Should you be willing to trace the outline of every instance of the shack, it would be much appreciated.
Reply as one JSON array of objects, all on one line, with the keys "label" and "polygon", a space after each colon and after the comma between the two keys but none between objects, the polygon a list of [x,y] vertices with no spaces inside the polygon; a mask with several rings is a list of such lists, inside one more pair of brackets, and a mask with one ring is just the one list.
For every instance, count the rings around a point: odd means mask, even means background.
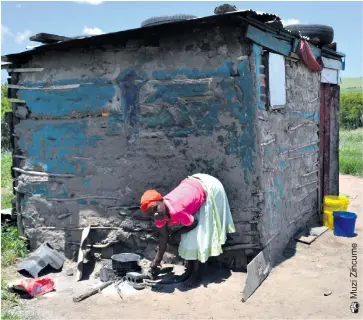
[{"label": "shack", "polygon": [[[9,72],[9,95],[12,99],[13,111],[9,118],[12,132],[14,192],[16,197],[13,208],[21,234],[28,238],[33,250],[46,240],[71,259],[78,251],[83,228],[90,226],[89,246],[97,245],[104,258],[115,252],[135,252],[152,259],[158,242],[153,222],[138,209],[141,194],[148,188],[155,188],[164,194],[176,186],[183,178],[198,172],[211,174],[221,180],[227,191],[237,231],[228,241],[222,259],[231,267],[244,267],[263,249],[269,248],[269,263],[274,264],[292,236],[320,215],[320,205],[324,194],[338,194],[338,144],[339,70],[343,69],[343,55],[329,48],[308,44],[316,59],[325,63],[322,72],[311,71],[296,53],[300,38],[284,29],[279,18],[271,14],[259,14],[249,10],[169,23],[78,39],[63,38],[27,51],[3,57]],[[176,261],[176,248],[170,246],[164,260],[170,262]]]}]

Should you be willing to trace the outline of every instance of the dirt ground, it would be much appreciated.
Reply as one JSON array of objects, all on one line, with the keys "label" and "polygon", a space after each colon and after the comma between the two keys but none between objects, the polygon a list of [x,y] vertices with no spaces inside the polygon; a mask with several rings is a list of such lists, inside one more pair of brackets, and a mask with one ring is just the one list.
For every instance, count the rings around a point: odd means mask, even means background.
[{"label": "dirt ground", "polygon": [[[112,285],[101,293],[75,304],[71,298],[96,284],[100,281],[93,279],[76,283],[63,272],[54,275],[57,291],[45,295],[39,299],[27,300],[24,307],[28,314],[36,314],[36,319],[196,319],[200,318],[207,319],[294,319],[361,318],[363,298],[362,291],[362,244],[361,238],[363,219],[358,217],[356,228],[357,238],[336,238],[330,230],[309,245],[292,242],[285,252],[286,260],[276,267],[259,288],[246,303],[241,303],[241,295],[246,277],[246,273],[233,273],[215,268],[209,269],[210,277],[201,287],[188,291],[181,290],[178,286],[174,287],[166,286],[157,292],[147,289],[127,294],[121,299]],[[350,210],[361,215],[363,207],[363,179],[344,175],[340,177],[341,186],[340,190],[351,197]],[[350,294],[351,289],[350,268],[352,261],[351,253],[352,243],[358,243],[358,300],[362,306],[359,314],[351,314],[350,307],[351,303]],[[327,296],[323,295],[332,292]]]}]

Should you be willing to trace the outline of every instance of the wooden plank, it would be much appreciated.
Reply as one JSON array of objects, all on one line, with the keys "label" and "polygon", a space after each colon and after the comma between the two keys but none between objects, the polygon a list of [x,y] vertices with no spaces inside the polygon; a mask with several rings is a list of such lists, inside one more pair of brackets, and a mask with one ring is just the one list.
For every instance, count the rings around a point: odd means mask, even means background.
[{"label": "wooden plank", "polygon": [[321,235],[326,232],[329,228],[328,228],[324,226],[316,226],[318,227],[314,227],[310,228],[310,235],[319,237]]},{"label": "wooden plank", "polygon": [[77,296],[74,296],[73,299],[74,302],[79,302],[87,298],[100,292],[105,288],[109,286],[113,283],[114,283],[114,280],[110,280],[110,281],[103,283],[99,285],[94,288],[89,290],[81,295]]},{"label": "wooden plank", "polygon": [[[322,208],[322,205],[324,197],[324,134],[325,112],[325,98],[324,94],[325,86],[326,85],[322,84],[320,86],[320,97],[319,120],[319,143],[319,177],[320,181],[319,186],[319,208]],[[320,223],[322,220],[322,215],[320,211]]]},{"label": "wooden plank", "polygon": [[12,103],[26,103],[26,101],[24,100],[19,99],[15,98],[9,98],[8,100]]},{"label": "wooden plank", "polygon": [[331,90],[331,86],[328,84],[323,84],[324,88],[325,86],[324,93],[324,119],[325,117],[324,122],[322,125],[324,126],[324,141],[323,139],[324,147],[323,161],[324,171],[324,178],[323,176],[324,184],[324,196],[329,194],[329,181],[330,173],[329,175],[330,169],[330,108]]},{"label": "wooden plank", "polygon": [[345,57],[345,54],[344,53],[333,50],[325,46],[322,48],[322,52],[326,53],[335,57],[337,57],[341,58]]},{"label": "wooden plank", "polygon": [[18,73],[35,72],[41,72],[45,69],[43,68],[15,68],[13,69],[9,69],[6,71],[11,72]]},{"label": "wooden plank", "polygon": [[317,239],[317,238],[328,230],[328,228],[323,226],[318,226],[320,227],[315,227],[308,229],[306,229],[299,233],[298,235],[294,236],[294,240],[305,244],[310,244]]},{"label": "wooden plank", "polygon": [[72,84],[70,85],[53,86],[49,87],[30,87],[15,85],[8,85],[8,87],[13,89],[30,90],[63,90],[72,89],[80,87],[80,84]]},{"label": "wooden plank", "polygon": [[286,41],[277,39],[272,35],[268,33],[262,31],[250,25],[249,25],[246,33],[246,37],[256,43],[264,47],[281,54],[287,56],[289,56],[292,50],[292,48],[291,44]]},{"label": "wooden plank", "polygon": [[321,50],[310,43],[309,44],[310,48],[312,52],[313,53],[315,58],[321,57]]},{"label": "wooden plank", "polygon": [[[15,196],[15,208],[13,207],[14,211],[17,212],[17,225],[19,236],[23,237],[25,234],[23,220],[22,211],[24,200],[24,194],[17,191],[18,183],[18,179],[17,179],[20,174],[11,169],[13,181],[13,193]],[[16,98],[16,94],[15,90],[8,88],[8,96],[9,100],[12,104],[12,119],[10,128],[12,148],[14,154],[19,148],[19,141],[13,136],[16,125],[20,123],[20,119],[14,116],[17,108],[17,103],[21,103],[24,101]],[[13,73],[9,79],[8,77],[8,85],[12,84],[17,83],[18,79],[18,75]],[[21,160],[13,157],[12,160],[12,169],[20,164]]]},{"label": "wooden plank", "polygon": [[329,171],[329,195],[339,195],[339,114],[340,94],[340,90],[339,86],[331,86],[331,102],[329,107],[330,113],[330,133],[329,131],[330,139],[330,152]]},{"label": "wooden plank", "polygon": [[[52,177],[56,177],[71,178],[76,176],[72,174],[60,174],[43,172],[35,171],[31,171],[20,169],[22,168],[12,167],[13,170],[22,174],[37,176]],[[14,156],[15,158],[17,157],[15,156]]]},{"label": "wooden plank", "polygon": [[315,236],[307,235],[306,232],[302,232],[295,237],[294,238],[295,241],[300,242],[306,244],[311,244],[317,237]]},{"label": "wooden plank", "polygon": [[295,38],[293,41],[292,51],[293,53],[296,52],[299,44],[299,39]]},{"label": "wooden plank", "polygon": [[298,61],[300,61],[300,58],[296,53],[292,52],[291,53],[289,57],[286,57],[287,60]]},{"label": "wooden plank", "polygon": [[342,62],[339,60],[330,59],[325,57],[322,57],[322,61],[323,63],[325,68],[333,69],[338,70],[342,70],[343,66]]}]

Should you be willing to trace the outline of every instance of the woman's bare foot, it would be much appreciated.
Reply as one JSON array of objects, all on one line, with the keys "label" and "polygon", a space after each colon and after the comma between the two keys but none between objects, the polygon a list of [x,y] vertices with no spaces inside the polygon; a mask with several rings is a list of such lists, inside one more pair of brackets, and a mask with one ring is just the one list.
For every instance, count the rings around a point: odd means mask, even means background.
[{"label": "woman's bare foot", "polygon": [[200,282],[201,277],[200,268],[201,263],[199,261],[195,260],[190,260],[192,261],[188,261],[188,267],[192,269],[191,270],[189,278],[184,282],[182,286],[186,289],[195,288]]},{"label": "woman's bare foot", "polygon": [[197,275],[192,274],[184,283],[183,281],[182,287],[186,289],[190,289],[195,288],[200,284],[200,280],[201,280],[199,276]]}]

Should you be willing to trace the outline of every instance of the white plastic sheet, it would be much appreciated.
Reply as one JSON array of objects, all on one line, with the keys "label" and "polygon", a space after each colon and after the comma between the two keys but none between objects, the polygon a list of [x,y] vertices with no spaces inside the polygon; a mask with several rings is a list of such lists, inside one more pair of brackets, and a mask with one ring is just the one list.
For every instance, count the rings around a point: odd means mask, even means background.
[{"label": "white plastic sheet", "polygon": [[286,104],[286,79],[285,64],[285,60],[284,56],[277,54],[269,53],[269,86],[270,104],[273,109],[284,108]]}]

